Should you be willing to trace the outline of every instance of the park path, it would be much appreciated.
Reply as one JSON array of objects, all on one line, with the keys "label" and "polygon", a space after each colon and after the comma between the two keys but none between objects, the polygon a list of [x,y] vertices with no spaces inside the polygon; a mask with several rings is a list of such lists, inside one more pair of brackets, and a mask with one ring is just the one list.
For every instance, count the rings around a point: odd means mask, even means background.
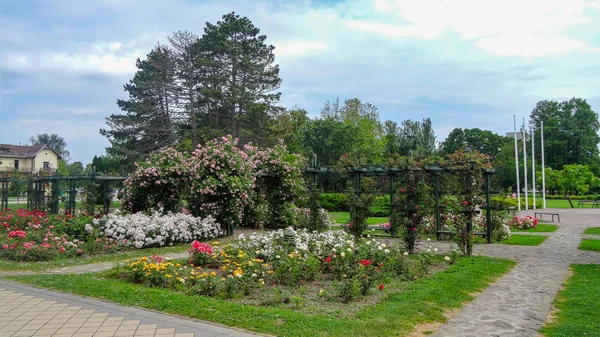
[{"label": "park path", "polygon": [[42,289],[32,287],[16,283],[0,280],[0,337],[39,336],[72,337],[118,337],[250,337],[255,335],[238,330],[176,316],[137,308],[127,307],[94,299]]},{"label": "park path", "polygon": [[[558,231],[552,233],[538,233],[549,237],[542,245],[535,247],[500,245],[476,245],[474,254],[513,259],[519,262],[514,268],[481,293],[470,303],[461,309],[459,313],[438,329],[433,336],[483,337],[488,336],[538,336],[538,331],[547,319],[552,303],[568,273],[570,264],[587,263],[600,264],[600,252],[582,251],[577,249],[585,228],[589,227],[600,226],[600,209],[558,209],[547,211],[561,214],[561,220]],[[533,215],[533,211],[520,213]]]}]

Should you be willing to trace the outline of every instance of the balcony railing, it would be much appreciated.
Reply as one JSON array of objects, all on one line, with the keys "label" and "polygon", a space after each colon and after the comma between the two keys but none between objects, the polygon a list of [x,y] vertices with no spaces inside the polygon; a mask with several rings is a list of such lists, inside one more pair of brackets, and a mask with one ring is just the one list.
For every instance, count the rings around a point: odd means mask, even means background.
[{"label": "balcony railing", "polygon": [[[18,169],[13,168],[15,167],[6,166],[4,167],[0,166],[0,172],[9,172],[30,173],[36,173],[40,171],[40,169],[35,169],[33,170],[29,167],[21,167]],[[51,173],[55,171],[55,169],[51,167],[49,168],[41,168],[42,172],[46,173],[50,172]]]}]

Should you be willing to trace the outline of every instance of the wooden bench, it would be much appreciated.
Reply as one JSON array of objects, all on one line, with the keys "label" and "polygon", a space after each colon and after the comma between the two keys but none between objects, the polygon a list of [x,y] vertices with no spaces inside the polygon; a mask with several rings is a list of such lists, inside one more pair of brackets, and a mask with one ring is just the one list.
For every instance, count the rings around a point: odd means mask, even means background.
[{"label": "wooden bench", "polygon": [[558,220],[559,223],[560,221],[560,215],[557,213],[553,213],[539,212],[535,212],[533,216],[541,220],[542,219],[542,215],[551,215],[552,217],[552,222],[554,222],[554,217],[556,216]]},{"label": "wooden bench", "polygon": [[593,209],[599,206],[599,204],[598,200],[578,200],[577,208],[579,208],[581,205],[581,209],[582,207],[583,209],[586,204],[591,204]]}]

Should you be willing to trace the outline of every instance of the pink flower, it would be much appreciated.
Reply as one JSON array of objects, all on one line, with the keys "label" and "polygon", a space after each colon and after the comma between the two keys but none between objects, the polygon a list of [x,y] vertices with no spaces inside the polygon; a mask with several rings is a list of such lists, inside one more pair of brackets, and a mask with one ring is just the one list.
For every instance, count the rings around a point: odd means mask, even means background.
[{"label": "pink flower", "polygon": [[8,245],[5,244],[3,247],[3,249],[8,249]]}]

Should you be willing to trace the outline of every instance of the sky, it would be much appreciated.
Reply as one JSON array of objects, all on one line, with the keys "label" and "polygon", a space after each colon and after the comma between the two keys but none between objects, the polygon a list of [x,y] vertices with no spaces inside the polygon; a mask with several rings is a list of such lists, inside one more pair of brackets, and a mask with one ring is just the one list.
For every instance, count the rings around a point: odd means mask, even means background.
[{"label": "sky", "polygon": [[0,0],[0,71],[2,91],[0,106],[0,143],[24,144],[37,133],[56,133],[64,137],[73,161],[90,162],[94,155],[103,155],[109,143],[99,132],[109,115],[120,112],[115,100],[127,97],[122,87],[134,75],[136,58],[143,58],[158,43],[166,43],[168,34],[185,29],[201,35],[206,22],[216,22],[225,14],[233,11],[252,20],[275,48],[276,61],[280,66],[282,107],[302,107],[316,117],[325,101],[357,97],[378,107],[381,121],[431,118],[439,142],[455,127],[488,129],[503,135],[513,129],[513,115],[526,118],[539,100],[564,100],[574,97],[586,98],[596,112],[600,112],[600,0],[450,0],[325,0],[319,1],[271,0],[224,0],[214,1],[170,0],[87,0]]}]

